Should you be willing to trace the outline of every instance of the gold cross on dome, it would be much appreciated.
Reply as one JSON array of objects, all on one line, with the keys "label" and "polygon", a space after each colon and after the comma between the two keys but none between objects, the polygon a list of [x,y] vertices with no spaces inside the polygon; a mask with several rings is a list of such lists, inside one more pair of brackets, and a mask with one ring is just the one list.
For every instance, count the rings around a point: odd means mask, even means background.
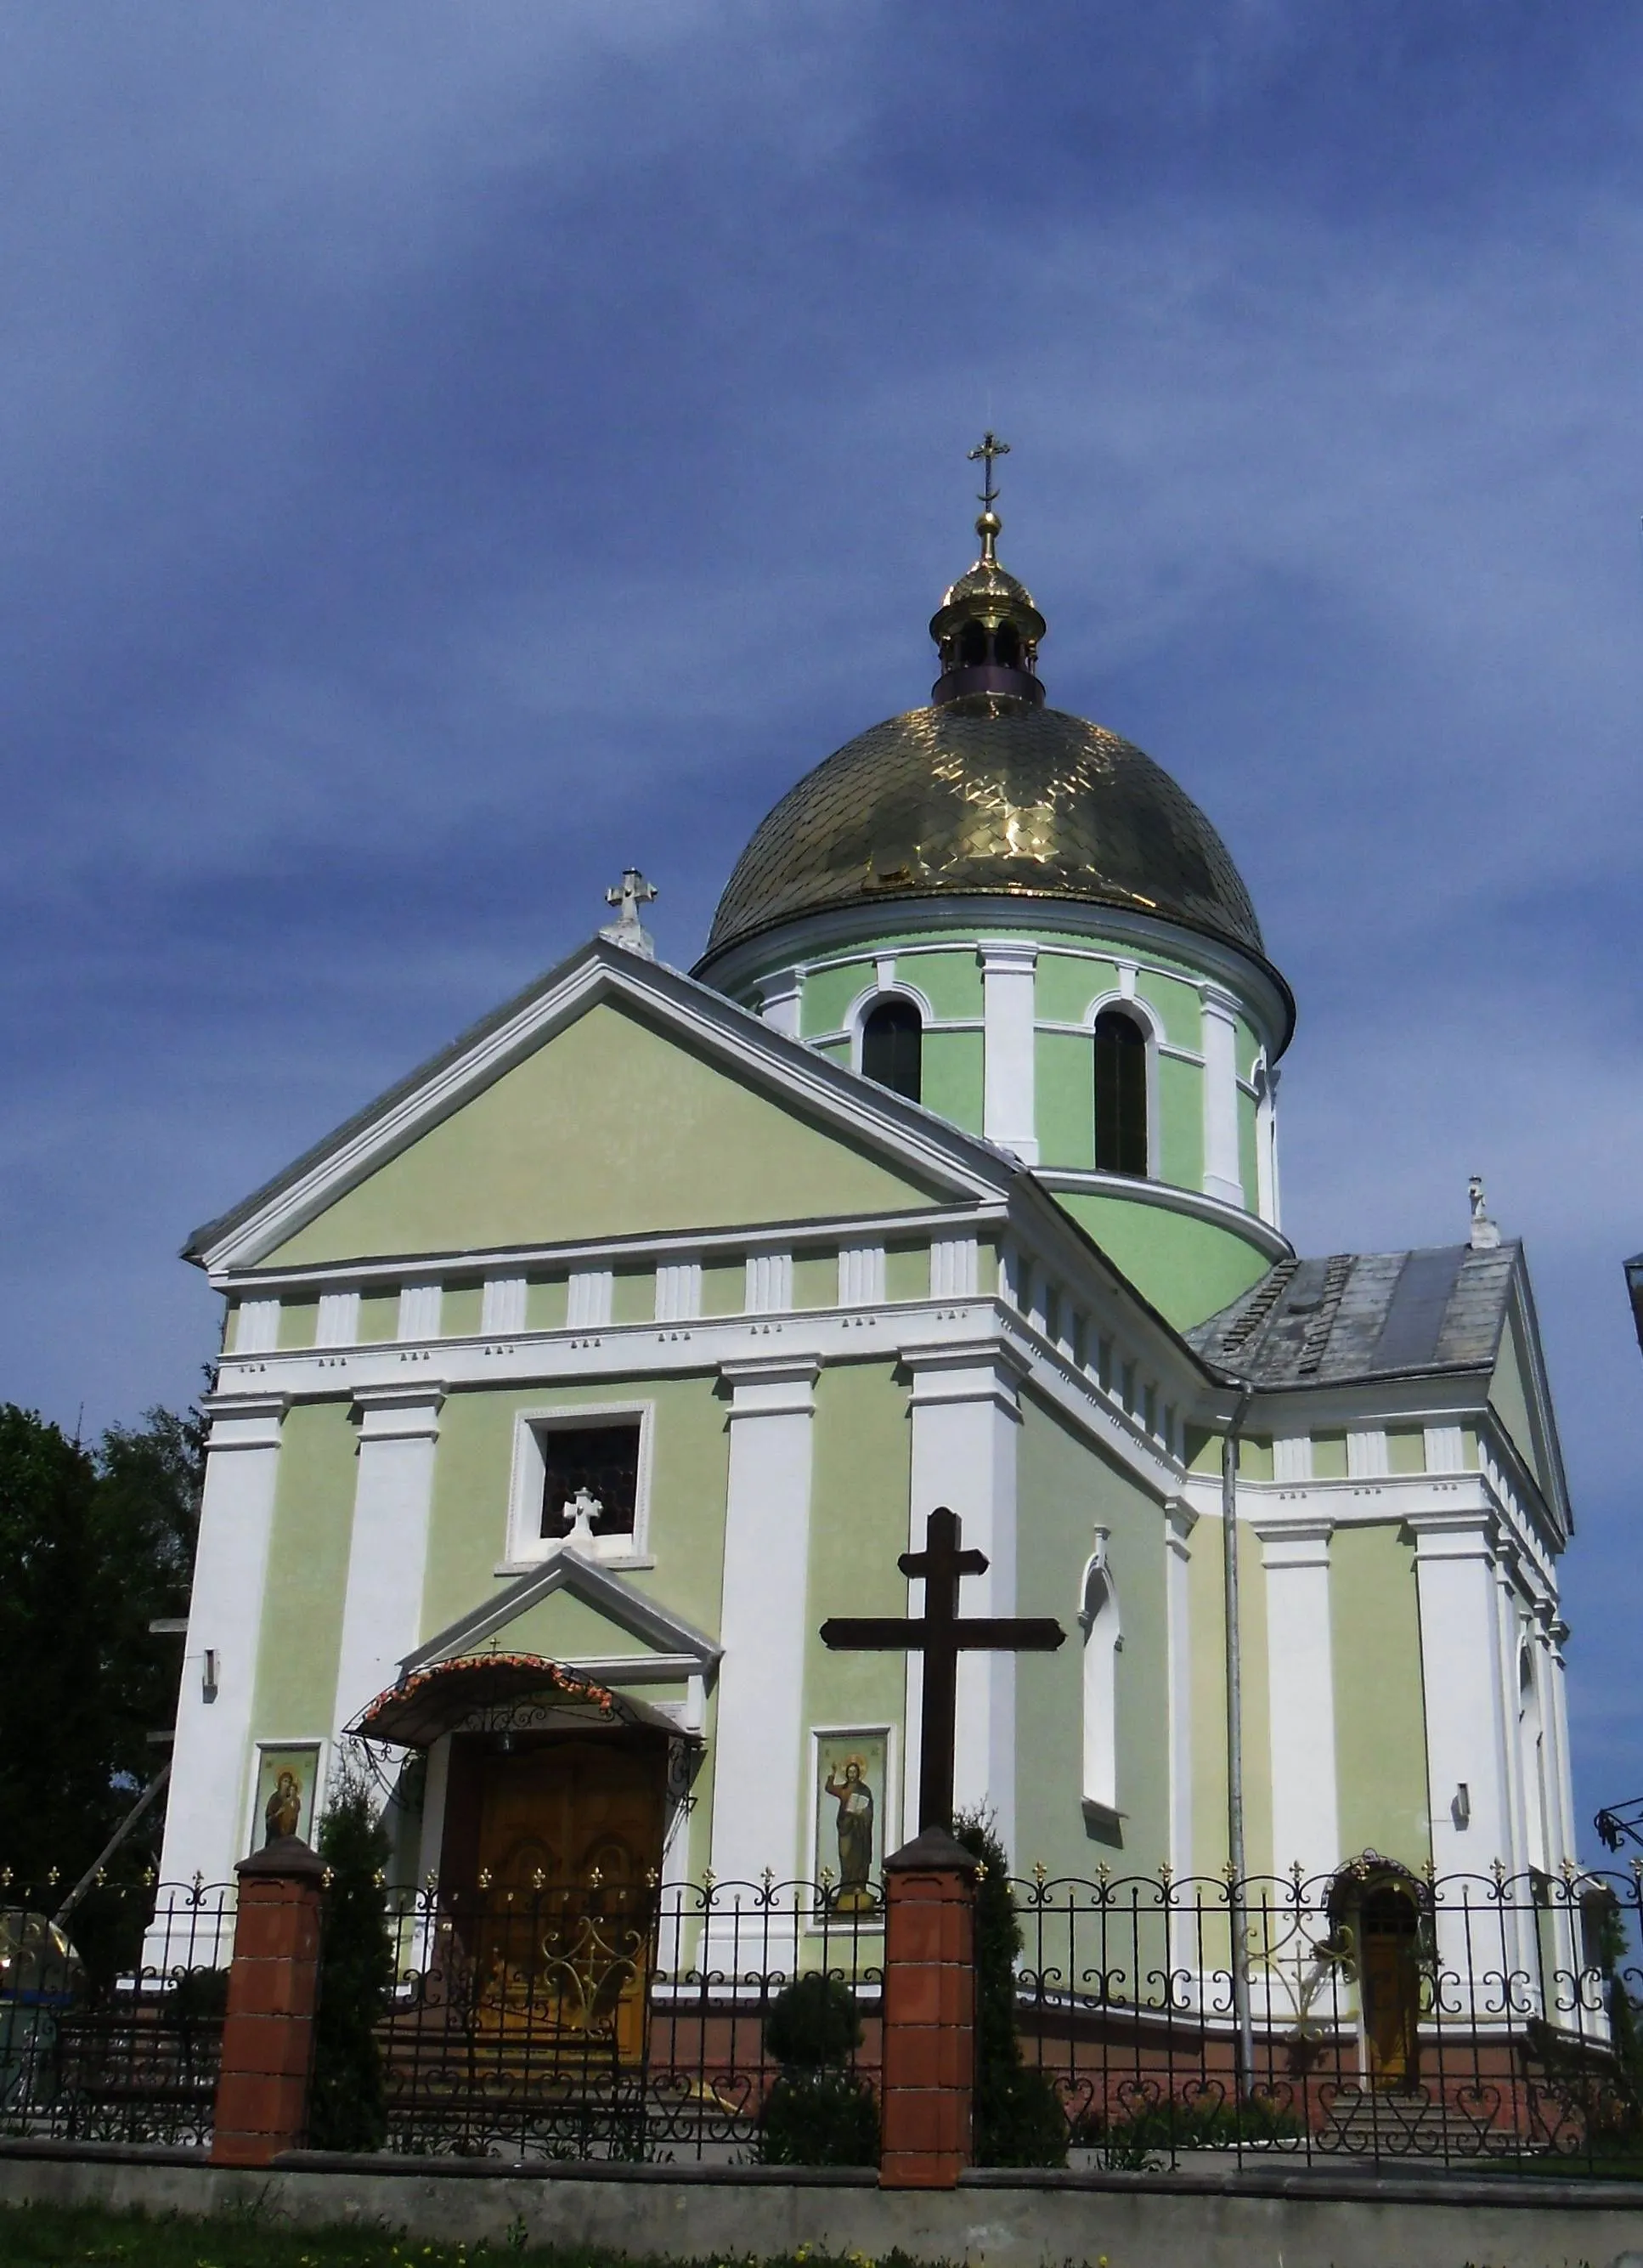
[{"label": "gold cross on dome", "polygon": [[978,496],[987,510],[991,511],[996,502],[998,494],[994,479],[994,461],[1010,452],[1010,445],[997,439],[993,431],[989,431],[984,436],[983,442],[967,453],[969,461],[985,460],[985,488]]}]

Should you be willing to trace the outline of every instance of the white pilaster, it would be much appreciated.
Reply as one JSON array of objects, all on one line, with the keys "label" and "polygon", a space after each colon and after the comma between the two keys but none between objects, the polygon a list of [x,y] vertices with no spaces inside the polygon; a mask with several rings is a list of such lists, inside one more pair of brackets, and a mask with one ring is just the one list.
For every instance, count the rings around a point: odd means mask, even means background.
[{"label": "white pilaster", "polygon": [[[197,1873],[209,1884],[232,1881],[232,1867],[244,1854],[239,1840],[246,1808],[257,1652],[273,1516],[284,1396],[219,1396],[210,1402],[211,1427],[181,1681],[161,1867],[165,1882],[188,1882]],[[202,1683],[206,1651],[216,1656],[216,1682],[209,1695]]]},{"label": "white pilaster", "polygon": [[438,1879],[442,1854],[452,1737],[447,1734],[437,1738],[429,1749],[419,1857],[418,1888],[425,1888]]},{"label": "white pilaster", "polygon": [[1279,1075],[1276,1070],[1263,1064],[1257,1078],[1256,1148],[1257,1159],[1257,1208],[1260,1218],[1273,1226],[1279,1226],[1279,1203],[1276,1147],[1275,1095]]},{"label": "white pilaster", "polygon": [[574,1271],[568,1276],[567,1324],[570,1329],[599,1329],[611,1322],[613,1295],[613,1270],[605,1269]]},{"label": "white pilaster", "polygon": [[1273,1476],[1277,1483],[1293,1485],[1304,1484],[1313,1478],[1313,1444],[1309,1435],[1278,1436],[1273,1441]]},{"label": "white pilaster", "polygon": [[803,973],[799,968],[775,973],[761,980],[759,988],[761,1019],[773,1027],[796,1040],[800,1036]]},{"label": "white pilaster", "polygon": [[710,1863],[720,1880],[757,1882],[767,1866],[781,1879],[796,1875],[803,1860],[802,1805],[808,1793],[802,1707],[802,1666],[809,1631],[808,1571],[815,1360],[775,1359],[726,1364],[720,1373],[730,1394],[730,1451],[720,1637],[724,1651],[719,1672]]},{"label": "white pilaster", "polygon": [[444,1389],[421,1379],[414,1386],[360,1388],[354,1399],[359,1426],[355,1499],[334,1718],[334,1731],[339,1736],[364,1706],[395,1679],[400,1661],[419,1644],[436,1447]]},{"label": "white pilaster", "polygon": [[1038,1149],[1036,1136],[1034,998],[1037,945],[1025,939],[982,940],[978,947],[984,976],[984,1133],[987,1138],[1015,1152],[1028,1166],[1038,1163]]},{"label": "white pilaster", "polygon": [[525,1327],[528,1292],[524,1277],[489,1277],[482,1282],[480,1331],[486,1335],[510,1336],[521,1332]]},{"label": "white pilaster", "polygon": [[1322,1519],[1258,1528],[1265,1575],[1274,1873],[1285,1875],[1298,1860],[1308,1880],[1331,1873],[1340,1860],[1335,1741],[1329,1557],[1333,1522]]},{"label": "white pilaster", "polygon": [[1565,1660],[1562,1648],[1568,1636],[1568,1625],[1555,1617],[1547,1627],[1547,1727],[1554,1741],[1552,1808],[1559,1845],[1557,1861],[1576,1859],[1578,1849],[1573,1809],[1571,1756],[1567,1715]]},{"label": "white pilaster", "polygon": [[979,1245],[974,1236],[933,1239],[930,1248],[930,1295],[935,1300],[974,1297],[979,1288]]},{"label": "white pilaster", "polygon": [[319,1299],[315,1340],[317,1347],[328,1348],[352,1346],[358,1342],[361,1296],[357,1288],[345,1291],[323,1292]]},{"label": "white pilaster", "polygon": [[1471,1510],[1412,1515],[1421,1644],[1434,1862],[1438,1874],[1485,1873],[1497,1858],[1509,1864],[1511,1841],[1491,1515]]},{"label": "white pilaster", "polygon": [[401,1342],[434,1338],[439,1335],[444,1290],[439,1283],[403,1285],[400,1291],[396,1324],[396,1336]]},{"label": "white pilaster", "polygon": [[233,1351],[240,1355],[272,1352],[278,1347],[281,1301],[277,1297],[248,1300],[242,1301],[237,1314]]},{"label": "white pilaster", "polygon": [[1424,1455],[1427,1470],[1434,1475],[1459,1474],[1465,1469],[1464,1439],[1462,1428],[1457,1425],[1424,1428]]},{"label": "white pilaster", "polygon": [[1529,1793],[1523,1744],[1520,1730],[1520,1656],[1523,1636],[1521,1610],[1510,1551],[1498,1545],[1494,1566],[1497,1639],[1495,1652],[1505,1741],[1507,1808],[1508,1844],[1501,1854],[1511,1874],[1520,1874],[1534,1862],[1529,1829]]},{"label": "white pilaster", "polygon": [[1236,1067],[1236,1003],[1233,996],[1217,986],[1207,983],[1199,987],[1202,1007],[1204,1167],[1203,1186],[1205,1192],[1239,1206],[1244,1204],[1240,1157]]},{"label": "white pilaster", "polygon": [[1193,1873],[1192,1821],[1192,1644],[1189,1569],[1192,1554],[1190,1539],[1199,1515],[1184,1498],[1170,1498],[1164,1506],[1169,1710],[1170,1864],[1178,1878]]},{"label": "white pilaster", "polygon": [[883,1244],[841,1247],[839,1256],[838,1302],[841,1308],[884,1302],[885,1296],[885,1252]]},{"label": "white pilaster", "polygon": [[702,1267],[699,1260],[660,1264],[656,1272],[655,1317],[658,1322],[675,1322],[700,1317],[702,1289]]},{"label": "white pilaster", "polygon": [[773,1252],[750,1255],[745,1262],[744,1309],[749,1314],[784,1313],[791,1310],[793,1302],[793,1261],[791,1252]]},{"label": "white pilaster", "polygon": [[1390,1471],[1390,1457],[1388,1436],[1384,1428],[1352,1428],[1346,1433],[1347,1474],[1353,1480],[1386,1477]]},{"label": "white pilaster", "polygon": [[[1018,1388],[1025,1366],[1007,1346],[986,1341],[938,1350],[904,1347],[900,1362],[911,1375],[912,1465],[909,1548],[922,1549],[928,1513],[944,1505],[960,1518],[963,1548],[980,1550],[991,1563],[985,1575],[965,1578],[960,1588],[962,1614],[1010,1616],[1016,1612],[1016,1456],[1020,1420]],[[1013,1653],[977,1651],[961,1654],[958,1670],[954,1795],[957,1810],[992,1809],[1001,1840],[1015,1859],[1016,1660]],[[910,1654],[906,1714],[907,1787],[904,1801],[906,1836],[917,1831],[916,1781],[921,1727],[920,1657]],[[910,1585],[909,1613],[922,1613],[923,1583]]]}]

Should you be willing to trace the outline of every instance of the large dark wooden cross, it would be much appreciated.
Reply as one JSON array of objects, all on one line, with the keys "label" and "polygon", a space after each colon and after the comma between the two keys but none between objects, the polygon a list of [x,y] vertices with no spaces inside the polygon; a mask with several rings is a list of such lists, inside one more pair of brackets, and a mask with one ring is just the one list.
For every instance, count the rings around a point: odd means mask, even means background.
[{"label": "large dark wooden cross", "polygon": [[1051,1651],[1061,1646],[1067,1633],[1054,1618],[961,1617],[957,1612],[960,1578],[986,1572],[990,1562],[979,1550],[960,1550],[960,1521],[950,1509],[940,1506],[928,1516],[924,1550],[899,1555],[899,1565],[906,1576],[925,1580],[925,1605],[922,1617],[846,1617],[828,1619],[819,1632],[825,1646],[837,1650],[921,1651],[923,1655],[921,1727],[918,1828],[951,1830],[956,1731],[957,1656],[961,1650]]}]

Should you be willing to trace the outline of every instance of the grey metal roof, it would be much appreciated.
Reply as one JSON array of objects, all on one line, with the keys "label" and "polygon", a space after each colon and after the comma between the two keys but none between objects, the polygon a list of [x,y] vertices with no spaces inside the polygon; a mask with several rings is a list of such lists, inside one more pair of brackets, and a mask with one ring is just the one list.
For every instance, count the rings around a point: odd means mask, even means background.
[{"label": "grey metal roof", "polygon": [[1480,1250],[1467,1245],[1379,1255],[1339,1254],[1326,1258],[1282,1261],[1236,1301],[1186,1334],[1189,1344],[1210,1363],[1266,1391],[1352,1382],[1393,1375],[1492,1368],[1498,1351],[1521,1246],[1514,1241]]}]

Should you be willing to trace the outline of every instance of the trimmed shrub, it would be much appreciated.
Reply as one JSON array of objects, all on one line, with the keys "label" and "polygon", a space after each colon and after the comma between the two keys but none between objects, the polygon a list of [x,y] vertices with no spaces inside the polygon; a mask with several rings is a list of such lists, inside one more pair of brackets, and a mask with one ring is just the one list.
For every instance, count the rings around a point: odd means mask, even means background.
[{"label": "trimmed shrub", "polygon": [[860,2017],[854,1994],[841,1978],[811,1972],[788,1984],[773,2001],[764,2027],[766,2052],[783,2067],[810,2069],[846,2065],[861,2039]]},{"label": "trimmed shrub", "polygon": [[1023,2063],[1016,2028],[1016,1960],[1023,1945],[1009,1883],[1008,1855],[985,1817],[969,1815],[955,1822],[955,1838],[980,1862],[985,1870],[978,1885],[975,1911],[976,1995],[976,2071],[974,2102],[974,2162],[990,2166],[1060,2167],[1066,2165],[1068,2133],[1060,2096],[1052,2078],[1038,2067]]},{"label": "trimmed shrub", "polygon": [[774,2000],[765,2023],[766,2051],[782,2066],[759,2115],[759,2152],[764,2163],[811,2165],[866,2165],[877,2162],[879,2153],[879,2110],[870,2088],[846,2067],[862,2034],[855,1997],[841,1979],[814,1972],[793,1981]]},{"label": "trimmed shrub", "polygon": [[394,1972],[382,1871],[390,1850],[369,1782],[356,1767],[345,1766],[334,1782],[318,1838],[318,1852],[331,1871],[325,1897],[309,2123],[309,2146],[332,2151],[375,2152],[386,2146],[387,2114],[381,2056],[374,2028],[386,2010]]},{"label": "trimmed shrub", "polygon": [[880,2134],[878,2108],[869,2086],[844,2069],[796,2069],[784,2072],[769,2091],[760,2117],[760,2157],[764,2163],[814,2166],[865,2166],[878,2162]]}]

